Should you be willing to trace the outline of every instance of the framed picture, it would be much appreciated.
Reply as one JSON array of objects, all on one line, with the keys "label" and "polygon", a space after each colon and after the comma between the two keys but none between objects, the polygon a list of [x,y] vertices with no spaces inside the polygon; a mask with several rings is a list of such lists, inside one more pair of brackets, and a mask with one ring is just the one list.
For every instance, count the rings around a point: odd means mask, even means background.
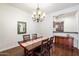
[{"label": "framed picture", "polygon": [[57,22],[53,21],[53,25],[54,31],[60,32],[64,32],[64,22],[63,21],[61,22]]},{"label": "framed picture", "polygon": [[26,22],[18,21],[17,26],[17,32],[18,34],[22,34],[26,33]]}]

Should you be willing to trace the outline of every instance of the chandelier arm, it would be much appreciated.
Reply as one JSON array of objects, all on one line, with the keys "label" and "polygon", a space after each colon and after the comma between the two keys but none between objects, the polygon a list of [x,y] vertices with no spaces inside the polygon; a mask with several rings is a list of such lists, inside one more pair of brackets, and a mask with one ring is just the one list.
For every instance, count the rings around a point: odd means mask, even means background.
[{"label": "chandelier arm", "polygon": [[40,10],[39,5],[38,3],[36,10],[35,14],[34,12],[32,16],[33,21],[40,22],[42,22],[45,17],[45,13]]}]

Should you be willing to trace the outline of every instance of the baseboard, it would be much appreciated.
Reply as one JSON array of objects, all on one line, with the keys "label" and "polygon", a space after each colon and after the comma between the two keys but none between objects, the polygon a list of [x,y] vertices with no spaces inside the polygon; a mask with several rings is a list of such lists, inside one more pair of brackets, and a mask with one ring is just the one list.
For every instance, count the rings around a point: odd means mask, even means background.
[{"label": "baseboard", "polygon": [[2,49],[0,49],[0,52],[11,49],[20,45],[16,45],[14,46],[9,47]]}]

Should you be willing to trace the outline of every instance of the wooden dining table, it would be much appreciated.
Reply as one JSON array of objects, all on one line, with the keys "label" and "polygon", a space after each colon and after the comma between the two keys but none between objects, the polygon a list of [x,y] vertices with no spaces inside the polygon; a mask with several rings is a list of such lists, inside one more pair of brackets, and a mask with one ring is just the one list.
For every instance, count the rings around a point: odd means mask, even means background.
[{"label": "wooden dining table", "polygon": [[47,37],[43,37],[33,40],[31,40],[27,42],[21,43],[21,46],[29,50],[29,51],[41,45],[42,40],[45,40],[49,38]]}]

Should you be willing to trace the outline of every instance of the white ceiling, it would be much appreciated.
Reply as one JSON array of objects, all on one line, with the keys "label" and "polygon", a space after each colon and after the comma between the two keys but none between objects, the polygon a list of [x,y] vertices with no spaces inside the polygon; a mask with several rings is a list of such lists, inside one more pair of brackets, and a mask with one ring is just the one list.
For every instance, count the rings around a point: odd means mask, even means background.
[{"label": "white ceiling", "polygon": [[[72,7],[78,5],[79,5],[79,3],[39,3],[39,5],[40,9],[46,13],[56,12],[57,11],[67,8]],[[29,13],[33,13],[36,9],[37,7],[37,3],[11,3],[8,5],[11,5],[18,8],[23,10]]]}]

